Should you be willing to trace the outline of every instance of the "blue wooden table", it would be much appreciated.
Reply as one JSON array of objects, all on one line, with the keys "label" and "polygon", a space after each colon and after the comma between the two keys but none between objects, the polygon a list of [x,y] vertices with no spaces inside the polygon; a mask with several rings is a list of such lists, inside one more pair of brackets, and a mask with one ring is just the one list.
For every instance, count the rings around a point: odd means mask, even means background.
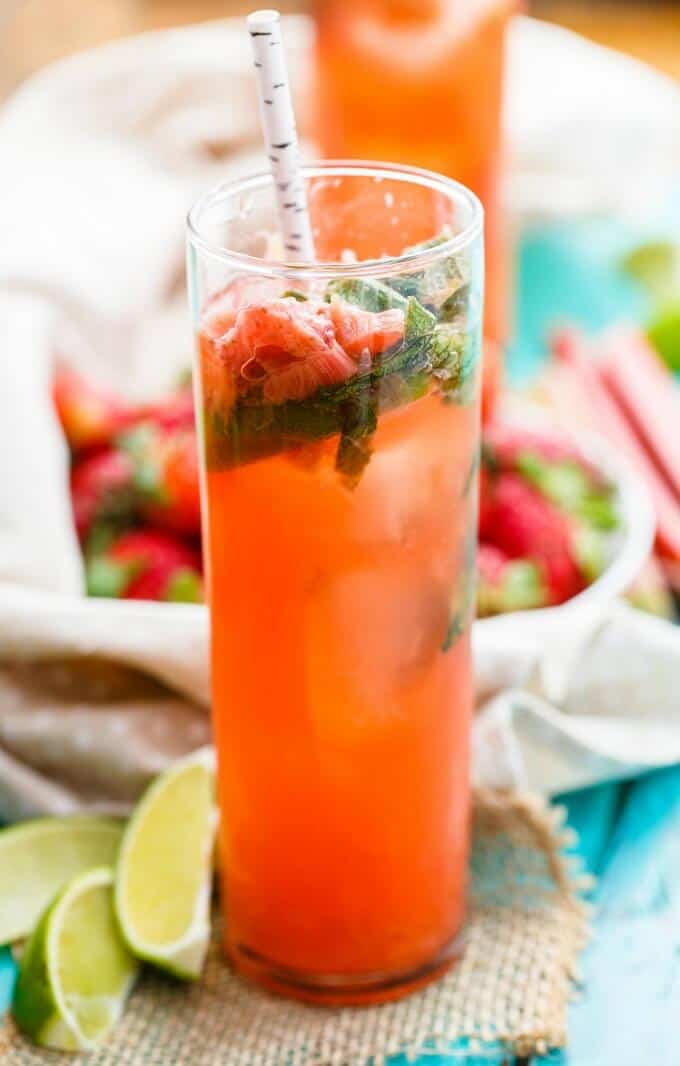
[{"label": "blue wooden table", "polygon": [[[558,798],[568,808],[568,820],[579,836],[578,850],[586,868],[599,878],[593,899],[596,906],[595,936],[583,955],[583,986],[570,1011],[569,1049],[536,1061],[530,1066],[675,1066],[680,1063],[680,767],[653,773],[628,783],[602,785]],[[620,313],[641,310],[640,296],[616,271],[619,254],[636,236],[623,228],[590,223],[527,234],[520,250],[520,276],[518,310],[518,342],[512,356],[512,374],[519,379],[533,372],[542,357],[546,332],[554,319],[569,316],[588,328],[601,328]],[[15,973],[8,953],[0,949],[0,1011],[8,1004]],[[510,1066],[507,1056],[464,1060],[467,1066]],[[460,1055],[423,1058],[421,1066],[442,1066],[461,1061]],[[401,1058],[390,1066],[407,1066]]]}]

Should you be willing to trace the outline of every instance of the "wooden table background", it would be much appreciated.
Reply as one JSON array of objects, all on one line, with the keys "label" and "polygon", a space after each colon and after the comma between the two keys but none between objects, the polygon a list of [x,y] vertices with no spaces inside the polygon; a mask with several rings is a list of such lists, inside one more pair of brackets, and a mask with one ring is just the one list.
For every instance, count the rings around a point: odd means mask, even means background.
[{"label": "wooden table background", "polygon": [[[244,13],[256,6],[258,0],[0,0],[0,99],[31,73],[52,60],[112,39],[148,30]],[[680,79],[680,4],[671,2],[655,4],[622,0],[535,0],[528,5],[533,14],[569,27],[597,41],[633,54]],[[278,0],[278,7],[286,13],[309,9],[309,0]]]}]

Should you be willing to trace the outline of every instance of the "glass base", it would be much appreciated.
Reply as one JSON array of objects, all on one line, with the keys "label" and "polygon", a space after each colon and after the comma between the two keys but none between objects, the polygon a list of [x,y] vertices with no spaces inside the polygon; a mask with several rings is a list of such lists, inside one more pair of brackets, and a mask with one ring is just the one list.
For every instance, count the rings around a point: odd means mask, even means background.
[{"label": "glass base", "polygon": [[397,1000],[414,992],[440,977],[462,956],[465,938],[460,933],[445,945],[436,956],[414,970],[394,973],[376,972],[365,975],[333,975],[323,976],[284,968],[242,945],[228,945],[227,953],[234,968],[238,973],[279,995],[308,1003],[326,1006],[376,1005]]}]

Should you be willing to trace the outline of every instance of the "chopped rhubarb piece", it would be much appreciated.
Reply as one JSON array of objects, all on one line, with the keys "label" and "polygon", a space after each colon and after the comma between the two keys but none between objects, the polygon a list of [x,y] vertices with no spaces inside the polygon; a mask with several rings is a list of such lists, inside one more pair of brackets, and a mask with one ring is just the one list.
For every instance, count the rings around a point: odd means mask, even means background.
[{"label": "chopped rhubarb piece", "polygon": [[649,451],[660,470],[680,500],[680,392],[669,370],[652,349],[643,334],[636,330],[617,330],[606,337],[600,351],[598,367],[603,380],[622,408]]},{"label": "chopped rhubarb piece", "polygon": [[656,543],[659,554],[680,563],[680,505],[632,428],[620,406],[606,388],[580,334],[572,329],[563,329],[553,337],[552,349],[556,357],[571,368],[582,389],[582,402],[591,412],[593,425],[618,450],[624,454],[646,483],[652,499],[657,519]]}]

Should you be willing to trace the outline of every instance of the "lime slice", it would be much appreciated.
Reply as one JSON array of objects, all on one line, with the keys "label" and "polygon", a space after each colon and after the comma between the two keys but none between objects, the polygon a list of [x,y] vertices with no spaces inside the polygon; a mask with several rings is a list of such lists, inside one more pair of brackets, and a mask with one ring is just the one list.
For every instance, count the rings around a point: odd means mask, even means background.
[{"label": "lime slice", "polygon": [[14,998],[13,1013],[19,1028],[39,1045],[62,1050],[89,1050],[102,1041],[120,1017],[124,1003],[138,972],[138,964],[126,947],[118,929],[113,908],[113,870],[103,867],[76,876],[64,887],[43,916],[31,937],[23,954]]},{"label": "lime slice", "polygon": [[196,978],[201,971],[209,938],[209,915],[214,837],[217,819],[214,796],[214,753],[207,747],[180,760],[154,781],[136,807],[124,833],[116,869],[115,906],[121,930],[130,950],[137,956],[181,977]]},{"label": "lime slice", "polygon": [[97,866],[114,864],[123,831],[123,824],[113,819],[95,816],[68,816],[60,818],[32,820],[0,831],[0,945],[27,937],[32,931],[42,913],[58,891],[75,875]]}]

